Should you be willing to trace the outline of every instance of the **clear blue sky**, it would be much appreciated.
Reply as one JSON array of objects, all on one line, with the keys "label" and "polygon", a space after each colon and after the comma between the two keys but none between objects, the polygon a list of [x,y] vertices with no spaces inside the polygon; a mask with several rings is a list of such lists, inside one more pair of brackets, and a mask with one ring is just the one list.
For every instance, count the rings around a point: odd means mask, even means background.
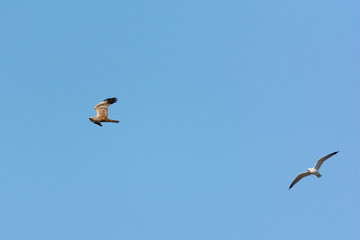
[{"label": "clear blue sky", "polygon": [[[93,1],[3,1],[0,5],[0,97],[2,109],[0,144],[1,148],[0,175],[0,240],[99,240],[175,240],[304,239],[360,239],[360,106],[360,40],[359,1],[279,1],[191,0],[179,1]],[[118,97],[119,101],[110,107],[110,118],[120,120],[120,124],[106,124],[101,128],[87,119],[95,114],[94,106],[107,97]],[[341,152],[327,161],[320,170],[323,178],[307,177],[288,192],[290,183],[298,173],[312,167],[318,158],[337,150]]]}]

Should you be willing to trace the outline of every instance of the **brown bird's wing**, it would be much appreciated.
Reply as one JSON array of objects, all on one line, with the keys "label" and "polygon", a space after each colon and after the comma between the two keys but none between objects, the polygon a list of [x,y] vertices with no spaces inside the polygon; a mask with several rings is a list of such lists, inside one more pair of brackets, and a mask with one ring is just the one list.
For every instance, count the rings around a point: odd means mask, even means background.
[{"label": "brown bird's wing", "polygon": [[319,169],[325,160],[326,160],[339,152],[340,151],[335,151],[337,152],[334,152],[325,156],[324,156],[320,158],[319,158],[317,162],[313,168],[317,170],[319,170]]},{"label": "brown bird's wing", "polygon": [[113,97],[115,98],[110,98],[106,99],[95,106],[95,110],[97,111],[97,118],[101,120],[103,119],[107,119],[108,113],[108,107],[112,104],[116,102],[117,102],[117,98]]},{"label": "brown bird's wing", "polygon": [[307,171],[308,172],[305,172],[298,174],[291,184],[289,188],[289,190],[299,181],[304,177],[311,175],[311,173]]}]

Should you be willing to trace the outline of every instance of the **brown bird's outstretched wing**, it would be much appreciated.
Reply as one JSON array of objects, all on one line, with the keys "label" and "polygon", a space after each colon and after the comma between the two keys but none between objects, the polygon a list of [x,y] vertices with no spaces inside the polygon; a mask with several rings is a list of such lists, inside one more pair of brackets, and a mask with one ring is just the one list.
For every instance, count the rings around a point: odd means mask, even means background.
[{"label": "brown bird's outstretched wing", "polygon": [[95,106],[95,110],[97,111],[97,118],[102,119],[107,119],[108,113],[108,107],[112,104],[117,102],[117,98],[113,97],[115,98],[110,98],[106,99]]},{"label": "brown bird's outstretched wing", "polygon": [[102,127],[102,124],[99,122],[93,122],[93,123],[98,125]]},{"label": "brown bird's outstretched wing", "polygon": [[331,157],[339,152],[340,151],[335,151],[337,152],[334,152],[325,156],[324,156],[320,158],[319,158],[317,162],[313,168],[317,170],[319,170],[319,169],[324,161]]},{"label": "brown bird's outstretched wing", "polygon": [[299,181],[304,177],[311,175],[311,173],[307,171],[308,172],[305,172],[298,174],[291,184],[289,188],[289,190]]}]

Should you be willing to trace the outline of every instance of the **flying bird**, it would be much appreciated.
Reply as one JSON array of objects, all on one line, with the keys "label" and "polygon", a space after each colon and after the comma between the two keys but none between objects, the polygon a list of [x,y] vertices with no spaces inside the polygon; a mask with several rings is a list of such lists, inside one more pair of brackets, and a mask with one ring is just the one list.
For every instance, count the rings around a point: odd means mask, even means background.
[{"label": "flying bird", "polygon": [[113,97],[114,98],[110,98],[106,99],[98,104],[94,107],[97,113],[97,116],[93,117],[89,117],[89,120],[94,123],[102,127],[101,122],[109,122],[118,123],[120,122],[116,120],[112,120],[108,119],[108,107],[112,104],[117,102],[117,98]]},{"label": "flying bird", "polygon": [[310,175],[314,175],[318,177],[319,179],[322,175],[318,171],[321,166],[325,160],[326,160],[339,152],[340,151],[337,151],[322,157],[318,159],[318,160],[313,168],[308,168],[307,171],[302,173],[298,174],[291,184],[289,188],[289,190],[299,181],[303,178]]}]

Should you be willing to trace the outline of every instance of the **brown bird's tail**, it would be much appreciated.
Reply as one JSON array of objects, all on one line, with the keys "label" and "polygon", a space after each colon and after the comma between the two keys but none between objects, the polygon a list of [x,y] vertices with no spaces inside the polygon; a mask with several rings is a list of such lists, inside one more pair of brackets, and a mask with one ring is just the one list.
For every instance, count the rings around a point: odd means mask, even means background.
[{"label": "brown bird's tail", "polygon": [[111,119],[107,120],[107,122],[119,123],[119,121],[117,120],[109,120]]}]

